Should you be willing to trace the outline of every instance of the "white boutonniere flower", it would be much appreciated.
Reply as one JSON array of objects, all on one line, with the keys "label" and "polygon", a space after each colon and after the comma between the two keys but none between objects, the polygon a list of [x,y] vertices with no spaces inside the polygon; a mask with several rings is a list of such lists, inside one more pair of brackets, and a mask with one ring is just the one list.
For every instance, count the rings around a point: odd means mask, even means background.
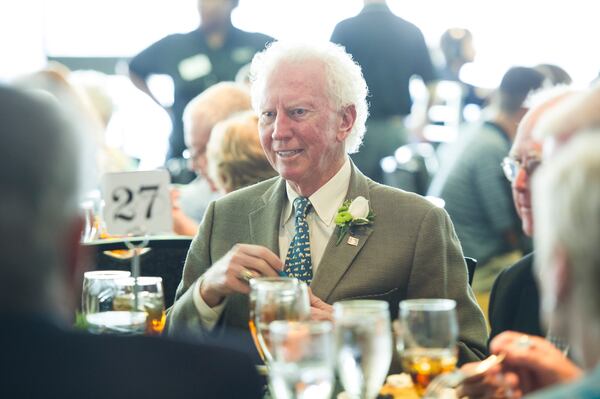
[{"label": "white boutonniere flower", "polygon": [[349,231],[353,231],[355,227],[369,225],[374,221],[375,215],[369,205],[369,201],[360,195],[353,200],[346,200],[338,210],[335,218],[335,222],[338,227],[338,238],[336,244],[337,246]]}]

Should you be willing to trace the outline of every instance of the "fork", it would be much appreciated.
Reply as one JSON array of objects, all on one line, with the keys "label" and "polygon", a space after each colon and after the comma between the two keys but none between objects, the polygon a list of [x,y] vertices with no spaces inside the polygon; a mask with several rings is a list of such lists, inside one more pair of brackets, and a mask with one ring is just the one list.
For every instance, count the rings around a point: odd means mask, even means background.
[{"label": "fork", "polygon": [[423,398],[443,398],[448,396],[447,390],[456,388],[465,380],[472,377],[483,374],[496,365],[501,363],[505,357],[504,353],[497,355],[492,355],[480,362],[472,371],[466,372],[459,369],[449,373],[442,374],[433,379],[428,386],[424,394]]}]

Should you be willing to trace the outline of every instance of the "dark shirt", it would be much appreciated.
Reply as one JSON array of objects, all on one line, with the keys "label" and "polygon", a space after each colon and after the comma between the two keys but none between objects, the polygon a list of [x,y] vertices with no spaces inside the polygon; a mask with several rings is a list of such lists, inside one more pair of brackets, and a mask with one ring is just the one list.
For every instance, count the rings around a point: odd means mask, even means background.
[{"label": "dark shirt", "polygon": [[539,298],[539,293],[533,273],[534,253],[530,253],[504,271],[496,278],[491,292],[489,306],[489,318],[491,327],[490,340],[501,332],[511,330],[541,336],[545,336],[540,325]]},{"label": "dark shirt", "polygon": [[374,118],[385,118],[398,115],[402,116],[410,114],[412,103],[409,90],[409,81],[412,75],[418,75],[427,83],[436,79],[428,49],[421,31],[413,24],[393,14],[385,4],[369,4],[356,16],[345,20],[337,24],[331,37],[331,41],[344,46],[361,67],[370,92],[370,115]]},{"label": "dark shirt", "polygon": [[256,52],[263,50],[268,42],[273,39],[263,34],[247,32],[231,27],[221,48],[212,48],[207,44],[205,35],[200,28],[188,33],[169,35],[142,51],[131,60],[129,66],[130,71],[144,79],[153,74],[162,74],[170,76],[173,80],[174,86],[174,101],[171,111],[171,116],[173,128],[169,142],[169,152],[166,158],[180,157],[185,149],[183,130],[182,114],[188,102],[211,85],[223,81],[232,81],[241,67],[249,63]]}]

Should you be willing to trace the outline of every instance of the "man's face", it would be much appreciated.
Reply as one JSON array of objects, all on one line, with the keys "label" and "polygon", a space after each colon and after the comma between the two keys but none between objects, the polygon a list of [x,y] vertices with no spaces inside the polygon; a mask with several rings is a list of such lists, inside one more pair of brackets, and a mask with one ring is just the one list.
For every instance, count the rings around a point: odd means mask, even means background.
[{"label": "man's face", "polygon": [[308,61],[298,65],[286,62],[281,62],[267,78],[262,98],[259,107],[259,128],[261,144],[272,166],[301,195],[309,196],[329,180],[342,167],[345,157],[344,142],[355,120],[354,108],[349,107],[342,111],[336,110],[327,94],[324,65],[316,61]]},{"label": "man's face", "polygon": [[198,9],[200,16],[202,29],[209,32],[229,22],[234,5],[232,0],[198,0]]},{"label": "man's face", "polygon": [[529,236],[533,236],[534,223],[531,202],[531,177],[536,168],[540,164],[541,154],[541,148],[538,142],[534,141],[531,136],[531,131],[533,126],[525,126],[519,132],[514,142],[509,155],[510,158],[518,163],[517,173],[515,178],[511,184],[513,199],[517,212],[521,219],[523,232]]}]

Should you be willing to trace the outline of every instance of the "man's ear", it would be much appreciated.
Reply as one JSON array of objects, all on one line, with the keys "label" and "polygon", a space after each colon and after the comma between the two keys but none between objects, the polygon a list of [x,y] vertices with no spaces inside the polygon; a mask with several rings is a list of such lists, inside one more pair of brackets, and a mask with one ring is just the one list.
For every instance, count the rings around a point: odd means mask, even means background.
[{"label": "man's ear", "polygon": [[69,292],[74,294],[75,301],[81,297],[81,291],[84,272],[89,271],[90,261],[89,250],[81,244],[82,233],[85,226],[85,218],[80,215],[73,219],[65,234],[65,253],[64,257],[65,265],[65,278]]},{"label": "man's ear", "polygon": [[356,109],[354,105],[350,105],[343,108],[341,112],[341,116],[340,123],[338,129],[337,139],[340,141],[345,141],[352,129],[355,123],[356,119]]}]

